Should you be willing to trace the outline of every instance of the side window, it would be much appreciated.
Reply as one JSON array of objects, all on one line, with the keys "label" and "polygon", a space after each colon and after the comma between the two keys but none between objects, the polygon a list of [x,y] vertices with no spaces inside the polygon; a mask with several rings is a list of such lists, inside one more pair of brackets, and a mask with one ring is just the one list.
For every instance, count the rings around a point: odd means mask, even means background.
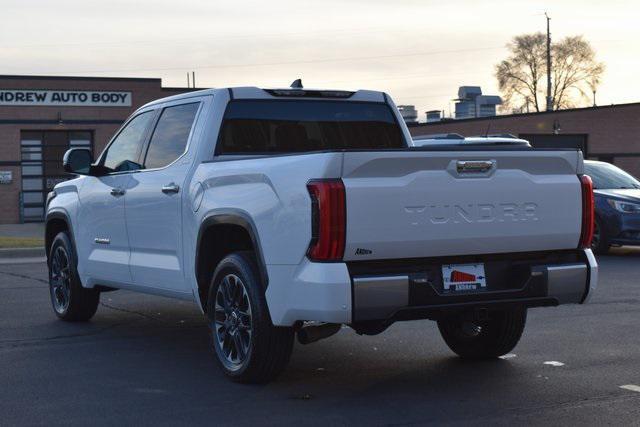
[{"label": "side window", "polygon": [[103,166],[114,172],[120,172],[130,170],[135,170],[140,168],[138,161],[144,140],[145,133],[154,116],[154,111],[149,111],[139,115],[132,119],[120,133],[109,147],[103,162]]},{"label": "side window", "polygon": [[188,140],[188,138],[200,103],[193,103],[169,107],[164,109],[159,119],[151,139],[147,153],[144,167],[148,169],[159,168],[166,166],[174,161],[184,153]]}]

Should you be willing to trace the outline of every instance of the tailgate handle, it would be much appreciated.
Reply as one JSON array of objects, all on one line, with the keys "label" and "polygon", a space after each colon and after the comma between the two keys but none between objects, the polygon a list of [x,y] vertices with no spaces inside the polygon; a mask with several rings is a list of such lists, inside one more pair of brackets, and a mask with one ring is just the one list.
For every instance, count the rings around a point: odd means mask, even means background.
[{"label": "tailgate handle", "polygon": [[470,161],[457,161],[457,173],[480,173],[485,172],[489,170],[494,166],[495,162],[490,160],[474,160]]}]

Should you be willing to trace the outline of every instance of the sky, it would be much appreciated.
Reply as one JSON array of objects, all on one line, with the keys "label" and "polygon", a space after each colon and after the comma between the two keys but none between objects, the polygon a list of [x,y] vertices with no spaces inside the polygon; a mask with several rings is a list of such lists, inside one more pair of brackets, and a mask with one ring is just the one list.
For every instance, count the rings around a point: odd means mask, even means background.
[{"label": "sky", "polygon": [[274,0],[265,1],[199,0],[164,1],[132,0],[65,0],[47,1],[1,0],[0,51],[0,74],[155,77],[162,78],[164,86],[186,86],[186,73],[194,70],[198,87],[254,86],[265,87],[287,87],[295,78],[302,78],[305,87],[341,89],[372,89],[388,91],[397,104],[415,104],[423,121],[425,110],[436,109],[450,111],[460,85],[480,85],[485,94],[499,94],[494,75],[494,65],[507,56],[506,44],[516,35],[546,30],[545,11],[552,17],[552,38],[557,39],[571,35],[584,35],[596,50],[598,58],[606,63],[607,69],[597,95],[598,105],[640,101],[640,81],[636,78],[640,63],[640,1],[558,0],[554,1],[500,0],[469,1],[465,0],[341,0],[308,1]]}]

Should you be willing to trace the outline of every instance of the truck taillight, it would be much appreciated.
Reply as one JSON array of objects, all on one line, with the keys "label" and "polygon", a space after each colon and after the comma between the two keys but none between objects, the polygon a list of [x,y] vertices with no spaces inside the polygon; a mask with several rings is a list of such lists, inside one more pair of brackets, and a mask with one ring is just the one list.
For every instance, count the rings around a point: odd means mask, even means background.
[{"label": "truck taillight", "polygon": [[594,224],[594,205],[593,184],[591,178],[587,175],[581,175],[580,178],[582,193],[582,223],[581,234],[579,244],[579,248],[585,249],[590,248],[593,236]]},{"label": "truck taillight", "polygon": [[309,182],[307,186],[312,202],[312,239],[307,254],[312,261],[321,261],[326,262],[339,261],[343,258],[345,246],[346,226],[346,205],[344,183],[339,179],[331,179],[329,180],[314,180]]}]

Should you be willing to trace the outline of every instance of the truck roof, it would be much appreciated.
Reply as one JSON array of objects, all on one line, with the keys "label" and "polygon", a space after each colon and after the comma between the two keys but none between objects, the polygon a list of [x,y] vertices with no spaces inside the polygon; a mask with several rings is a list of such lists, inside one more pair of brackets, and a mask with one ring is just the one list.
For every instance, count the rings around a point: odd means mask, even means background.
[{"label": "truck roof", "polygon": [[231,95],[233,99],[276,99],[280,98],[285,99],[332,99],[349,101],[372,102],[385,102],[388,98],[384,92],[368,90],[349,91],[332,89],[292,88],[262,88],[247,86],[245,87],[235,87],[215,88],[199,90],[171,96],[155,100],[144,105],[144,107],[177,100],[209,95],[214,96],[218,93],[227,92]]}]

